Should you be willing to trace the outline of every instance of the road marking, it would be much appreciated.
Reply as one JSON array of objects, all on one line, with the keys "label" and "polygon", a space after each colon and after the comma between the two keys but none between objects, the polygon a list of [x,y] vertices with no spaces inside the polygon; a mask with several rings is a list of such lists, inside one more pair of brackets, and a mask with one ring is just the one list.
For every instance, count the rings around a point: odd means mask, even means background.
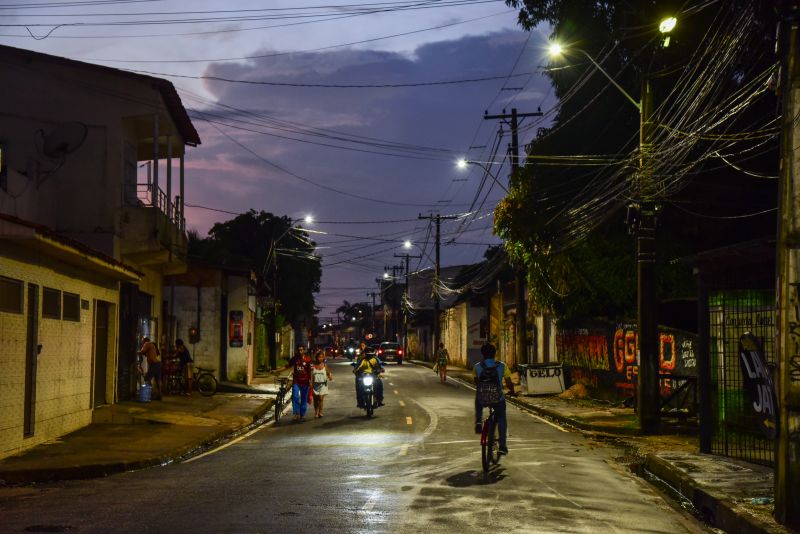
[{"label": "road marking", "polygon": [[399,394],[398,390],[393,390],[393,393],[397,395],[399,395]]},{"label": "road marking", "polygon": [[372,510],[377,502],[380,492],[376,490],[372,492],[369,498],[363,506],[361,511],[369,512]]},{"label": "road marking", "polygon": [[406,416],[406,423],[407,425],[411,425],[413,424],[413,420],[412,417],[408,416],[407,418]]},{"label": "road marking", "polygon": [[398,402],[401,407],[405,407],[406,405],[404,401],[402,400],[398,401]]},{"label": "road marking", "polygon": [[563,432],[569,433],[570,431],[566,429],[561,426],[554,423],[544,418],[532,413],[528,413],[530,416],[546,424]]},{"label": "road marking", "polygon": [[[274,418],[271,418],[268,422],[255,428],[241,436],[234,439],[215,448],[211,449],[196,456],[194,456],[180,463],[189,463],[225,449],[251,436],[261,430],[269,427],[275,424]],[[290,407],[290,403],[287,403],[284,407],[282,413],[287,411]]]},{"label": "road marking", "polygon": [[409,448],[409,444],[405,444],[401,445],[399,453],[400,456],[405,456],[407,453]]}]

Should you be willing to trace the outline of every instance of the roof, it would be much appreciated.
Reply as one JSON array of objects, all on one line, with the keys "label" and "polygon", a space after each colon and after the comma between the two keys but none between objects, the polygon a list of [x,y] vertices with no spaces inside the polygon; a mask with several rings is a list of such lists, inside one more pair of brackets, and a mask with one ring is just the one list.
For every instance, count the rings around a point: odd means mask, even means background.
[{"label": "roof", "polygon": [[151,76],[90,63],[70,59],[62,57],[4,45],[0,45],[0,52],[17,55],[29,62],[33,57],[74,68],[94,71],[108,75],[117,76],[128,79],[135,79],[141,82],[148,83],[160,93],[168,111],[186,144],[193,146],[201,144],[199,136],[173,84],[167,80]]},{"label": "roof", "polygon": [[75,240],[58,233],[48,227],[19,218],[8,214],[0,213],[0,239],[29,240],[40,243],[44,247],[48,248],[51,253],[59,250],[69,256],[76,257],[83,257],[88,261],[79,263],[86,263],[99,267],[105,271],[114,273],[119,278],[127,280],[138,280],[145,275],[132,267],[116,259]]}]

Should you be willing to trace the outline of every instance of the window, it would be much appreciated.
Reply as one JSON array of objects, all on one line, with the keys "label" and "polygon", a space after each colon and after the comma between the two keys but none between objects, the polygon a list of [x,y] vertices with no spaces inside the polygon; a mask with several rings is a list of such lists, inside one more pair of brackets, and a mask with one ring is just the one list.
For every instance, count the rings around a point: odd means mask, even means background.
[{"label": "window", "polygon": [[80,296],[77,294],[63,292],[63,319],[70,321],[80,321]]},{"label": "window", "polygon": [[0,312],[23,313],[23,281],[2,277],[0,277]]},{"label": "window", "polygon": [[55,289],[44,287],[43,290],[42,316],[45,318],[56,319],[61,319],[61,291]]}]

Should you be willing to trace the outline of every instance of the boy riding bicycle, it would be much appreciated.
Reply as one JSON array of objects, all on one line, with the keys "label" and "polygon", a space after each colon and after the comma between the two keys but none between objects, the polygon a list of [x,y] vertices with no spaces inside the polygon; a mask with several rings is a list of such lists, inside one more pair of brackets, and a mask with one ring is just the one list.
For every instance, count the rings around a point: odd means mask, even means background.
[{"label": "boy riding bicycle", "polygon": [[481,353],[484,360],[474,366],[473,375],[476,387],[475,410],[475,432],[479,435],[482,431],[483,408],[489,406],[493,406],[499,429],[499,453],[508,454],[507,441],[507,423],[505,395],[503,391],[503,380],[512,394],[514,390],[510,371],[507,365],[495,359],[496,349],[492,344],[488,343],[481,347]]}]

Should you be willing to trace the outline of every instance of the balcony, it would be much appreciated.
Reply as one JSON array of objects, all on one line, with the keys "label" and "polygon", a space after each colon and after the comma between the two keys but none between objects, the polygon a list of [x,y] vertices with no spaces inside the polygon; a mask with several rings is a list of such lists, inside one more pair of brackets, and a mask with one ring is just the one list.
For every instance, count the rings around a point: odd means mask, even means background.
[{"label": "balcony", "polygon": [[126,185],[123,208],[120,217],[120,254],[127,261],[137,265],[158,268],[166,274],[176,274],[184,271],[188,244],[185,219],[181,210],[181,202],[178,196],[172,202],[164,191],[150,183],[137,183]]}]

